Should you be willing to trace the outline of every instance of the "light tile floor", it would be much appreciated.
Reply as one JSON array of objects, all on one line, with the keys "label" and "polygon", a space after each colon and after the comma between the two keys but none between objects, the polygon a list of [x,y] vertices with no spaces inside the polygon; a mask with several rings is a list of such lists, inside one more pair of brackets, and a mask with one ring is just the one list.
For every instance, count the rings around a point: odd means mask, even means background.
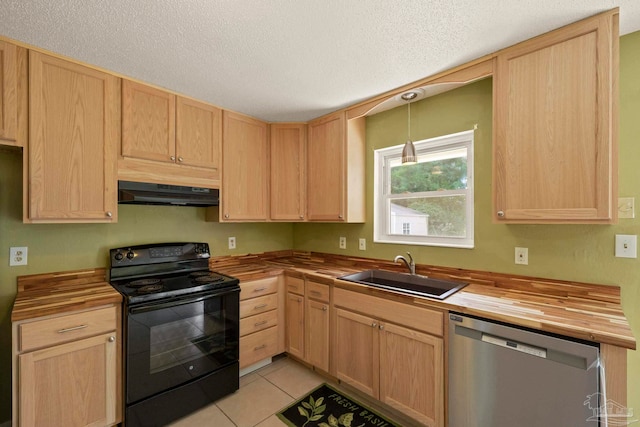
[{"label": "light tile floor", "polygon": [[204,426],[227,427],[281,427],[285,425],[277,418],[276,413],[327,380],[304,366],[287,358],[281,358],[258,370],[244,376],[240,380],[240,388],[237,392],[218,401],[172,424],[172,427],[196,427]]}]

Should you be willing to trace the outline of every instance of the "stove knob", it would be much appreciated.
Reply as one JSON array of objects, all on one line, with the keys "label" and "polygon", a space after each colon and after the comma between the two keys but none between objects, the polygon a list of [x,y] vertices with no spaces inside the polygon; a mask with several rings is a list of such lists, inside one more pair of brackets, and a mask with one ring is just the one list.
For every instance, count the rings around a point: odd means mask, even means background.
[{"label": "stove knob", "polygon": [[127,259],[131,260],[133,259],[135,255],[133,251],[129,250],[126,255]]},{"label": "stove knob", "polygon": [[117,261],[121,261],[124,257],[122,253],[121,252],[117,252],[114,257]]}]

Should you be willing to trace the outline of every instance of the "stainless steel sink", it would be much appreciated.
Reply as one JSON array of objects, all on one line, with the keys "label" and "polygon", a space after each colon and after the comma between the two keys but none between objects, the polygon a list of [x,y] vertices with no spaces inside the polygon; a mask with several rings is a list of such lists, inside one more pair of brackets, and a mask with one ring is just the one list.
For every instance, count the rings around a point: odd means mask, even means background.
[{"label": "stainless steel sink", "polygon": [[339,279],[409,294],[443,300],[464,287],[467,283],[429,278],[425,276],[408,274],[382,270],[367,270],[362,272],[346,275],[338,278]]}]

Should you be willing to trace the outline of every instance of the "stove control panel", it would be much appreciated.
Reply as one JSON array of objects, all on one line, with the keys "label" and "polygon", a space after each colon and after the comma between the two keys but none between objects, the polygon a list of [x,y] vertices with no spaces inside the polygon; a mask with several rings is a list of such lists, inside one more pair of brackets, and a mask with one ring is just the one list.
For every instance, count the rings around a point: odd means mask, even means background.
[{"label": "stove control panel", "polygon": [[166,243],[158,244],[142,245],[110,249],[110,259],[111,267],[120,267],[138,265],[143,265],[170,262],[188,261],[192,260],[205,259],[210,257],[209,247],[207,243]]}]

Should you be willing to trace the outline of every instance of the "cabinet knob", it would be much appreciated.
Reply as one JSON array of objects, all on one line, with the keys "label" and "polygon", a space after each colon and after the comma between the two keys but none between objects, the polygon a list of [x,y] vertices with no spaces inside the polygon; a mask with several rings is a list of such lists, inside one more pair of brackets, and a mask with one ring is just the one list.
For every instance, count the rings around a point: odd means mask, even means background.
[{"label": "cabinet knob", "polygon": [[341,214],[339,214],[338,217],[339,219],[343,219],[343,215]]},{"label": "cabinet knob", "polygon": [[181,162],[183,162],[183,158],[182,157],[178,157],[178,161]]},{"label": "cabinet knob", "polygon": [[300,219],[304,219],[304,215],[300,215],[299,217]]},{"label": "cabinet knob", "polygon": [[113,215],[111,211],[107,211],[106,214],[106,216],[110,218],[114,216]]},{"label": "cabinet knob", "polygon": [[299,298],[298,297],[297,302],[301,303],[299,302],[302,302],[302,300],[303,299]]},{"label": "cabinet knob", "polygon": [[323,311],[327,311],[328,307],[327,309],[327,306],[323,306],[322,309]]},{"label": "cabinet knob", "polygon": [[497,216],[501,218],[505,216],[504,211],[498,211],[497,214]]},{"label": "cabinet knob", "polygon": [[170,156],[170,160],[175,162],[176,159],[175,156]]},{"label": "cabinet knob", "polygon": [[113,342],[115,341],[115,337],[114,336],[110,336],[108,339],[109,342]]},{"label": "cabinet knob", "polygon": [[374,322],[370,325],[374,328],[377,327],[377,323]]},{"label": "cabinet knob", "polygon": [[229,218],[229,214],[227,212],[225,215],[224,213],[224,218],[227,219]]},{"label": "cabinet knob", "polygon": [[383,330],[384,329],[384,325],[380,324],[379,327],[380,330]]}]

